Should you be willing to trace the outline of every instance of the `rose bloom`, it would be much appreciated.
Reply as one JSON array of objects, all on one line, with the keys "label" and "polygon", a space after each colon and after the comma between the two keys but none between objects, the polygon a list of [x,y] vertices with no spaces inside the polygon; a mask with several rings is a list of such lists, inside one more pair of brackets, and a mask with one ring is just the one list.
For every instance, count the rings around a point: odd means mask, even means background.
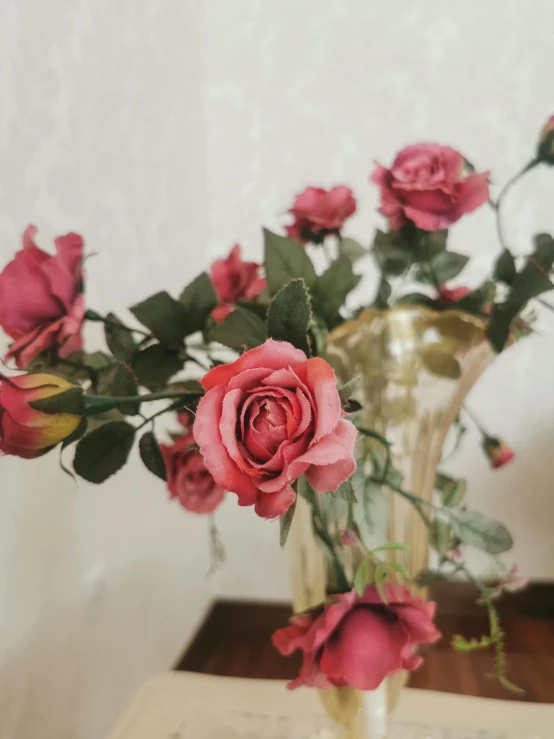
[{"label": "rose bloom", "polygon": [[457,302],[471,293],[471,289],[465,286],[461,286],[454,288],[449,288],[445,286],[447,285],[442,285],[438,292],[438,297],[444,302],[448,303],[453,302]]},{"label": "rose bloom", "polygon": [[351,686],[360,690],[375,690],[386,677],[402,670],[415,670],[423,661],[414,651],[419,644],[436,642],[441,636],[433,623],[435,604],[413,596],[403,586],[387,584],[387,604],[383,603],[374,585],[369,585],[361,597],[355,590],[333,597],[333,601],[318,608],[291,618],[289,626],[278,630],[273,634],[272,642],[282,655],[289,655],[297,649],[303,651],[303,663],[297,678],[287,686],[291,689],[303,686],[322,688]]},{"label": "rose bloom", "polygon": [[482,446],[489,460],[491,467],[495,469],[503,466],[512,460],[516,455],[509,445],[501,439],[487,436],[483,439]]},{"label": "rose bloom", "polygon": [[356,201],[351,189],[346,186],[340,185],[332,188],[328,191],[322,188],[314,187],[308,187],[296,197],[293,205],[289,212],[294,218],[294,222],[286,227],[288,236],[297,240],[304,244],[311,241],[321,243],[326,235],[340,232],[347,218],[351,216],[356,210]]},{"label": "rose bloom", "polygon": [[258,297],[266,286],[266,279],[259,274],[260,265],[254,262],[245,262],[241,260],[240,247],[237,243],[231,250],[227,258],[217,260],[211,265],[210,274],[216,293],[221,304],[212,310],[212,318],[218,323],[224,320],[234,309],[234,304],[239,300],[251,301]]},{"label": "rose bloom", "polygon": [[177,498],[182,506],[188,511],[196,513],[209,513],[214,511],[222,501],[224,496],[224,489],[216,484],[212,476],[206,468],[203,457],[198,451],[188,448],[195,443],[191,432],[174,440],[172,445],[160,445],[167,471],[167,485],[171,498]]},{"label": "rose bloom", "polygon": [[30,225],[23,234],[23,248],[0,274],[0,327],[14,340],[5,359],[13,358],[19,368],[27,368],[32,360],[47,349],[56,348],[61,359],[82,348],[81,330],[85,311],[82,283],[83,238],[73,232],[55,239],[57,253],[53,256],[38,248],[33,241],[37,228]]},{"label": "rose bloom", "polygon": [[404,148],[396,157],[391,168],[387,169],[378,164],[370,179],[381,188],[380,212],[388,218],[391,229],[398,230],[408,221],[412,221],[420,229],[431,231],[447,228],[465,214],[475,210],[489,199],[488,172],[464,176],[464,164],[462,154],[448,147],[424,143]]},{"label": "rose bloom", "polygon": [[207,392],[198,405],[193,432],[205,460],[206,466],[220,486],[237,494],[240,506],[255,505],[256,514],[266,518],[273,518],[284,514],[296,498],[291,484],[304,473],[316,492],[333,491],[352,474],[356,466],[353,454],[356,430],[350,422],[344,419],[333,370],[326,361],[320,358],[307,359],[304,353],[290,344],[269,339],[261,346],[246,352],[233,363],[216,367],[206,374],[201,382]]},{"label": "rose bloom", "polygon": [[505,575],[503,579],[497,584],[493,591],[492,596],[493,599],[498,599],[505,593],[515,593],[523,590],[527,588],[529,584],[529,578],[521,574],[520,569],[517,563],[514,563],[510,569]]},{"label": "rose bloom", "polygon": [[42,373],[37,373],[10,377],[0,376],[0,452],[25,458],[33,458],[41,455],[71,435],[78,427],[82,420],[81,416],[65,413],[46,413],[33,409],[28,403],[57,395],[75,387],[68,381],[58,376]]}]

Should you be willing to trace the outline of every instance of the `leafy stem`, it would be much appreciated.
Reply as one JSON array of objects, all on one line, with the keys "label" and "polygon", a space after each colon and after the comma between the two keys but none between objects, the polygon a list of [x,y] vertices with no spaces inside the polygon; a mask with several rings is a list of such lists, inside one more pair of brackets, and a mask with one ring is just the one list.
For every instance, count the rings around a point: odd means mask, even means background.
[{"label": "leafy stem", "polygon": [[135,402],[139,403],[170,399],[186,400],[197,394],[188,392],[176,392],[163,392],[141,395],[117,397],[99,396],[85,395],[83,398],[85,413],[86,416],[96,415],[117,408],[121,405]]},{"label": "leafy stem", "polygon": [[137,328],[131,328],[119,322],[111,320],[107,317],[101,315],[93,310],[87,310],[85,313],[85,319],[94,322],[100,322],[115,329],[123,330],[133,332],[141,335],[146,338],[151,339],[152,335],[149,333]]}]

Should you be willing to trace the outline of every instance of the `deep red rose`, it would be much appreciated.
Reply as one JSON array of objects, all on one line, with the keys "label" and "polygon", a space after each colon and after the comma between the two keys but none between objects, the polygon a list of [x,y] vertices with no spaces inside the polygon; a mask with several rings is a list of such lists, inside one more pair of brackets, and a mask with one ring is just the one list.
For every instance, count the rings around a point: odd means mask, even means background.
[{"label": "deep red rose", "polygon": [[290,626],[277,630],[271,640],[282,655],[289,655],[298,648],[303,652],[303,663],[297,678],[288,685],[289,689],[305,686],[322,688],[351,686],[360,690],[375,690],[386,677],[402,670],[415,670],[423,660],[414,651],[419,644],[434,642],[441,637],[433,622],[436,604],[411,595],[405,587],[387,584],[388,603],[383,603],[374,585],[369,585],[361,597],[354,591],[333,597],[332,602],[311,611],[291,617]]},{"label": "deep red rose", "polygon": [[488,172],[464,176],[464,163],[462,155],[453,149],[435,144],[422,143],[404,148],[396,157],[391,168],[387,169],[378,164],[370,179],[380,187],[381,193],[380,212],[388,218],[391,229],[398,230],[409,220],[419,228],[428,231],[446,229],[463,215],[475,210],[489,199]]},{"label": "deep red rose", "polygon": [[316,492],[336,491],[339,485],[352,474],[356,466],[353,454],[356,430],[350,422],[344,419],[333,370],[327,362],[320,358],[307,359],[304,353],[290,344],[269,339],[261,346],[246,352],[233,363],[218,366],[207,373],[201,381],[206,393],[198,405],[193,432],[205,460],[206,466],[220,486],[237,494],[240,506],[255,505],[256,514],[266,518],[273,518],[284,514],[296,498],[291,484],[304,474]]},{"label": "deep red rose", "polygon": [[285,227],[288,235],[304,244],[311,241],[320,244],[326,235],[340,232],[345,222],[356,210],[356,201],[351,189],[346,186],[340,185],[332,188],[328,191],[322,188],[314,187],[308,187],[296,197],[293,206],[289,211],[294,219],[293,223]]},{"label": "deep red rose", "polygon": [[471,289],[465,286],[461,286],[454,288],[449,288],[445,286],[447,285],[442,285],[439,290],[439,298],[444,302],[448,303],[453,302],[457,302],[471,293]]},{"label": "deep red rose", "polygon": [[261,265],[254,262],[245,262],[241,260],[240,247],[237,243],[231,250],[227,258],[216,260],[212,265],[210,271],[212,281],[220,303],[212,312],[212,318],[218,323],[224,320],[234,309],[234,304],[239,300],[251,301],[258,297],[266,286],[265,277],[260,276]]},{"label": "deep red rose", "polygon": [[216,484],[212,476],[206,468],[203,457],[198,450],[187,448],[195,444],[192,432],[174,440],[172,445],[160,445],[167,471],[167,485],[171,498],[176,498],[186,510],[196,513],[209,513],[214,511],[222,501],[224,496],[224,489]]},{"label": "deep red rose", "polygon": [[57,251],[55,256],[50,255],[38,248],[33,240],[37,230],[34,226],[29,226],[23,236],[23,248],[0,274],[0,327],[14,340],[5,359],[13,358],[19,368],[27,368],[32,360],[46,350],[55,347],[62,358],[82,349],[81,331],[85,310],[82,283],[83,238],[73,233],[54,239]]}]

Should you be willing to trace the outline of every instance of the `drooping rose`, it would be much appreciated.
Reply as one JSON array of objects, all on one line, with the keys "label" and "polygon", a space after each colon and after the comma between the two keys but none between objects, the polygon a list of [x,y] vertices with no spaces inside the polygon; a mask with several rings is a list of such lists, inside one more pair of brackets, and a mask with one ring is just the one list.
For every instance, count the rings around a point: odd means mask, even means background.
[{"label": "drooping rose", "polygon": [[537,159],[542,162],[552,165],[554,165],[554,116],[550,116],[543,128],[540,135],[537,150]]},{"label": "drooping rose", "polygon": [[303,474],[317,492],[333,491],[354,472],[355,466],[353,450],[357,429],[343,417],[334,373],[328,363],[320,358],[307,359],[304,353],[290,344],[269,339],[261,346],[246,352],[233,363],[216,367],[206,374],[201,382],[207,392],[198,405],[193,432],[205,460],[206,466],[220,486],[237,494],[240,506],[254,505],[257,514],[267,519],[284,514],[296,497],[291,484]]},{"label": "drooping rose", "polygon": [[492,468],[496,469],[510,462],[515,456],[514,452],[504,440],[495,437],[485,436],[483,439],[482,445],[486,455],[488,458]]},{"label": "drooping rose", "polygon": [[224,320],[234,309],[234,304],[239,300],[251,301],[258,297],[265,288],[266,284],[265,278],[260,275],[260,265],[254,262],[245,262],[241,260],[240,247],[237,243],[231,250],[227,258],[215,260],[210,269],[211,278],[220,303],[212,312],[213,319],[218,323]]},{"label": "drooping rose", "polygon": [[498,599],[505,593],[513,593],[518,592],[527,588],[529,584],[529,578],[521,574],[520,569],[517,563],[514,563],[510,569],[505,575],[500,582],[497,583],[492,593],[492,599]]},{"label": "drooping rose", "polygon": [[0,327],[14,340],[5,359],[13,358],[19,368],[27,368],[32,360],[47,349],[55,348],[61,359],[82,348],[81,332],[85,310],[82,283],[83,238],[73,232],[55,239],[57,253],[53,256],[38,248],[33,241],[37,228],[29,225],[23,236],[23,248],[0,274]]},{"label": "drooping rose", "polygon": [[375,690],[386,677],[402,670],[415,670],[423,660],[414,651],[419,644],[432,643],[441,637],[433,622],[435,604],[413,596],[403,587],[387,584],[388,604],[383,603],[374,585],[369,585],[361,597],[354,591],[333,597],[332,602],[306,613],[291,617],[290,626],[277,630],[271,640],[282,655],[289,655],[297,649],[303,651],[303,663],[297,678],[287,686],[291,689],[303,686],[322,688],[351,686],[360,690]]},{"label": "drooping rose", "polygon": [[42,373],[32,373],[13,377],[0,376],[0,453],[27,458],[33,458],[41,455],[71,435],[82,421],[82,416],[66,413],[48,413],[36,410],[30,406],[31,402],[49,398],[76,387],[68,381],[58,376]]},{"label": "drooping rose", "polygon": [[428,231],[446,229],[463,215],[475,210],[489,199],[488,172],[464,176],[464,163],[462,155],[453,149],[435,144],[422,143],[404,148],[396,157],[391,168],[387,169],[377,164],[370,180],[380,187],[381,195],[380,212],[388,218],[391,229],[398,230],[409,220],[419,228]]},{"label": "drooping rose", "polygon": [[343,184],[332,188],[328,191],[322,188],[309,186],[296,197],[292,206],[289,211],[294,219],[293,223],[285,227],[288,235],[304,244],[308,242],[321,243],[327,235],[340,233],[345,221],[356,211],[356,201],[351,189]]},{"label": "drooping rose", "polygon": [[445,285],[441,285],[441,286],[438,292],[438,295],[441,300],[446,303],[457,302],[471,293],[471,289],[465,286],[461,286],[454,288],[449,288]]},{"label": "drooping rose", "polygon": [[172,445],[160,445],[167,471],[167,485],[171,498],[177,498],[182,506],[187,510],[196,513],[209,513],[214,511],[222,501],[224,496],[224,489],[216,484],[212,476],[206,468],[203,457],[199,451],[190,448],[195,442],[191,432],[174,440]]}]

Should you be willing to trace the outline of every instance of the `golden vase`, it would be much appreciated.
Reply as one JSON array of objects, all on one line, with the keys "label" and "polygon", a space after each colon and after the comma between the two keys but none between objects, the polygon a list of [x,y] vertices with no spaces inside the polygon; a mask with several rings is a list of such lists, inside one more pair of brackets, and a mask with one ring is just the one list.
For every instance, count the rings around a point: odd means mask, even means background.
[{"label": "golden vase", "polygon": [[[403,488],[429,503],[433,496],[437,469],[446,437],[470,389],[495,356],[485,336],[485,322],[480,318],[456,310],[434,311],[421,306],[405,305],[383,311],[367,308],[354,320],[346,322],[329,334],[327,345],[327,359],[333,365],[339,382],[343,383],[354,377],[360,381],[356,397],[362,405],[361,424],[384,435],[390,441],[394,465],[403,475]],[[294,610],[298,612],[323,602],[331,575],[323,553],[314,537],[309,504],[299,497],[288,544]],[[386,724],[376,717],[382,713],[385,699],[389,710],[393,708],[406,677],[402,674],[389,679],[386,691],[381,688],[381,697],[364,695],[350,688],[321,691],[324,704],[329,714],[337,724],[337,735],[344,739],[385,739]],[[407,545],[408,551],[392,550],[386,555],[403,565],[412,579],[428,565],[429,547],[427,527],[410,502],[389,489],[385,494],[385,517],[380,543],[401,542]],[[356,565],[356,554],[351,561],[344,564],[350,576]],[[425,595],[424,590],[414,584],[411,591]],[[365,438],[359,443],[370,444]]]}]

